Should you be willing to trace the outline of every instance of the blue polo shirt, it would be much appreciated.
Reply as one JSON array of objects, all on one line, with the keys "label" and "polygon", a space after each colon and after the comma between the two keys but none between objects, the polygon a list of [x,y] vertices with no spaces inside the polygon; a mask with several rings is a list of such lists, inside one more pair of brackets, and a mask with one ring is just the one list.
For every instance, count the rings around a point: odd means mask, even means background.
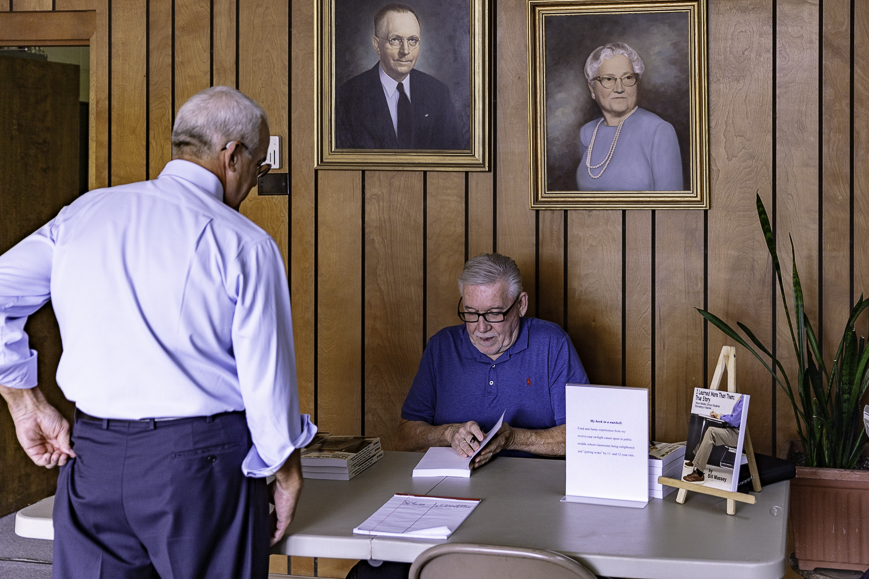
[{"label": "blue polo shirt", "polygon": [[545,429],[566,423],[565,383],[589,383],[586,373],[568,334],[556,324],[536,318],[522,317],[520,321],[520,331],[515,343],[496,360],[492,360],[478,350],[471,342],[464,324],[442,329],[430,339],[425,350],[416,376],[402,408],[401,417],[406,420],[420,421],[435,425],[476,421],[485,433],[491,429],[506,409],[505,421],[512,426],[527,429]]}]

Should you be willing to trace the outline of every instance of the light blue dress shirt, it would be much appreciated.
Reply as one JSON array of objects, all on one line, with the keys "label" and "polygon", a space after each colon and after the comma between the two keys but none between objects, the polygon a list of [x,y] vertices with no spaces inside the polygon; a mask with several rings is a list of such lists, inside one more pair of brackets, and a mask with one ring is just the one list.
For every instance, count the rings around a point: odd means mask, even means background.
[{"label": "light blue dress shirt", "polygon": [[576,173],[578,191],[684,191],[681,154],[677,135],[673,126],[654,113],[638,108],[623,124],[617,143],[609,164],[591,170],[594,176],[604,173],[595,179],[591,177],[586,162],[587,153],[596,126],[598,130],[592,153],[591,166],[604,164],[618,127],[608,126],[597,119],[586,124],[580,130],[580,160]]},{"label": "light blue dress shirt", "polygon": [[176,418],[245,410],[253,445],[241,468],[248,477],[263,477],[274,473],[296,448],[305,446],[317,431],[307,415],[300,416],[289,292],[281,255],[273,239],[253,222],[223,203],[223,188],[215,174],[189,161],[173,160],[155,180],[92,191],[63,209],[55,218],[0,257],[0,384],[14,388],[30,388],[37,384],[37,353],[31,350],[23,328],[26,318],[50,299],[61,330],[63,349],[56,380],[67,398],[88,415],[113,419]]}]

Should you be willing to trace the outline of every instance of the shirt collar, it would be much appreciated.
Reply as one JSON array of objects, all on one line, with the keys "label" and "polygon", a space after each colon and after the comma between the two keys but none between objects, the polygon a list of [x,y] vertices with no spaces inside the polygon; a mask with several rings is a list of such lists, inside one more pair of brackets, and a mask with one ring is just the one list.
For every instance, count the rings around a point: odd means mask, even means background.
[{"label": "shirt collar", "polygon": [[497,364],[509,359],[513,353],[518,353],[529,348],[529,318],[522,316],[520,319],[519,333],[514,343],[500,356],[495,360],[493,360],[478,350],[471,341],[465,324],[462,324],[462,341],[464,345],[464,356],[482,362],[489,364]]},{"label": "shirt collar", "polygon": [[190,182],[203,191],[221,202],[224,202],[224,191],[221,183],[217,176],[207,169],[193,162],[180,159],[175,159],[166,164],[159,177],[175,177],[183,179]]},{"label": "shirt collar", "polygon": [[[380,81],[389,98],[394,98],[397,90],[398,82],[393,79],[383,70],[382,66],[378,66]],[[410,77],[410,73],[402,82],[404,90],[409,99],[411,98]]]}]

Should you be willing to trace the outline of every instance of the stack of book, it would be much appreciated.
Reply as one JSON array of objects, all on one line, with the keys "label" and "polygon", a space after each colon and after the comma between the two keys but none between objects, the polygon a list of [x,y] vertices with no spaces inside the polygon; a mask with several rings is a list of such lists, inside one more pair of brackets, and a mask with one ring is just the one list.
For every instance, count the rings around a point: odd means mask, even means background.
[{"label": "stack of book", "polygon": [[682,469],[686,448],[686,441],[674,443],[651,442],[649,453],[649,497],[661,499],[673,492],[676,488],[658,484],[658,477],[662,476],[677,479],[681,478]]},{"label": "stack of book", "polygon": [[382,458],[383,454],[379,438],[370,438],[355,436],[341,436],[328,433],[318,433],[309,445],[302,450],[301,459],[303,478],[315,479],[349,480]]}]

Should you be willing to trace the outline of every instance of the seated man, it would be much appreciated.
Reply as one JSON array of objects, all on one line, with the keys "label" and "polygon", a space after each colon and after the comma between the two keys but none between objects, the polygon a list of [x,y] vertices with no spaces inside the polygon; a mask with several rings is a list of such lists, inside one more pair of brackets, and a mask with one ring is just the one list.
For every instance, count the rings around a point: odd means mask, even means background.
[{"label": "seated man", "polygon": [[395,450],[423,451],[433,446],[451,446],[462,456],[471,456],[505,410],[504,422],[498,434],[474,460],[473,468],[483,465],[496,454],[519,456],[565,456],[565,383],[589,383],[584,368],[567,333],[556,324],[539,319],[523,317],[527,309],[528,295],[523,291],[520,271],[512,259],[498,254],[482,254],[467,262],[458,280],[460,298],[458,316],[465,324],[443,328],[429,340],[415,378],[401,412],[401,419],[395,439]]},{"label": "seated man", "polygon": [[[504,422],[499,433],[474,460],[473,468],[482,466],[496,454],[519,456],[565,456],[565,384],[589,382],[569,335],[556,324],[539,319],[523,317],[527,310],[528,296],[523,290],[519,269],[511,258],[497,254],[482,254],[467,262],[458,280],[461,298],[458,315],[465,324],[443,328],[429,340],[418,371],[401,412],[401,420],[395,438],[395,450],[424,451],[433,446],[451,446],[462,456],[471,456],[505,410]],[[361,560],[347,575],[347,579],[391,579],[407,576],[410,565],[388,561],[374,564]]]}]

